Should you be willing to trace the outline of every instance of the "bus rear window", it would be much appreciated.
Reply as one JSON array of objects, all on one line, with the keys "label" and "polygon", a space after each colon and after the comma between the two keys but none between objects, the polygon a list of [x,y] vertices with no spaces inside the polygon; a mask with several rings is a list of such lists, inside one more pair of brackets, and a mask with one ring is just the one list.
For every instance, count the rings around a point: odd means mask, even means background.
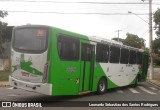
[{"label": "bus rear window", "polygon": [[40,53],[45,51],[47,47],[47,29],[41,28],[19,28],[15,30],[14,33],[13,47],[16,51],[28,53]]}]

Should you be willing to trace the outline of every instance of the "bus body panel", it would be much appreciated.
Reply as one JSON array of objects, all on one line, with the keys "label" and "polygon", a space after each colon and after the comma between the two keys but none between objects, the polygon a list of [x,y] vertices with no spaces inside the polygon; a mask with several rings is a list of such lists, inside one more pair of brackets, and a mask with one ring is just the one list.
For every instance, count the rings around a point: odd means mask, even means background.
[{"label": "bus body panel", "polygon": [[93,42],[90,42],[85,40],[81,40],[81,58],[80,56],[81,64],[81,68],[80,66],[81,70],[80,85],[79,91],[81,92],[92,91],[94,79],[94,70],[95,54],[95,44],[94,46]]},{"label": "bus body panel", "polygon": [[34,83],[28,82],[21,80],[19,80],[11,76],[9,76],[9,79],[10,85],[16,88],[18,88],[26,90],[33,92],[35,92],[47,95],[52,95],[52,84],[46,83]]},{"label": "bus body panel", "polygon": [[[143,81],[147,80],[146,79],[146,74],[148,66],[144,60],[141,65],[144,67],[142,69],[138,67],[138,64],[131,64],[109,63],[102,63],[96,61],[96,49],[97,43],[101,43],[99,40],[95,41],[91,40],[89,37],[71,32],[60,29],[54,27],[50,27],[49,30],[48,48],[45,52],[38,54],[30,54],[17,52],[12,49],[12,57],[11,55],[12,63],[12,72],[10,79],[11,85],[15,87],[15,82],[23,83],[23,86],[17,85],[23,89],[41,93],[54,96],[61,95],[77,95],[83,92],[89,91],[96,92],[99,80],[103,77],[105,77],[107,81],[107,89],[125,86],[129,85],[134,84],[138,75],[143,76]],[[69,38],[74,38],[78,39],[79,46],[78,50],[79,50],[78,60],[64,60],[61,56],[59,52],[59,40],[61,36],[65,36]],[[88,54],[89,54],[91,51],[92,55],[90,60],[82,60],[83,53]],[[43,82],[44,75],[47,75],[47,81]],[[48,66],[46,73],[44,73],[46,63]],[[83,45],[86,45],[86,51],[83,50]],[[33,89],[34,86],[38,89]],[[62,41],[66,38],[64,37]],[[107,44],[110,45],[112,44]]]},{"label": "bus body panel", "polygon": [[45,66],[47,62],[48,46],[49,27],[47,26],[33,25],[27,25],[23,26],[19,26],[14,28],[13,30],[12,39],[11,56],[12,68],[11,75],[15,78],[19,80],[26,81],[26,82],[41,83],[43,79]]},{"label": "bus body panel", "polygon": [[51,50],[49,53],[51,57],[50,58],[50,62],[51,64],[49,68],[49,77],[48,82],[52,83],[53,87],[52,90],[52,94],[55,95],[78,95],[79,91],[80,77],[80,60],[74,61],[61,60],[57,51],[58,51],[57,43],[58,37],[58,35],[62,34],[65,35],[72,36],[76,36],[85,38],[85,36],[80,35],[70,32],[55,28],[52,29],[51,37],[50,40],[51,38],[50,44],[49,44],[52,49]]},{"label": "bus body panel", "polygon": [[52,90],[52,85],[47,83],[43,82],[43,79],[46,74],[44,74],[45,67],[48,62],[47,59],[48,52],[47,45],[48,44],[47,42],[49,33],[48,32],[49,27],[47,26],[34,25],[34,26],[27,25],[25,26],[20,26],[16,27],[13,29],[11,51],[11,73],[9,79],[11,85],[17,88],[19,88],[27,90],[44,94],[49,95],[51,95]]},{"label": "bus body panel", "polygon": [[101,66],[106,75],[110,80],[114,82],[114,84],[115,84],[119,87],[125,86],[130,84],[137,76],[138,72],[138,67],[137,65],[127,64],[121,64],[105,63],[100,63]]},{"label": "bus body panel", "polygon": [[16,52],[12,50],[12,58],[11,56],[12,62],[11,60],[12,64],[12,75],[14,78],[28,82],[33,82],[38,83],[42,82],[44,69],[45,65],[47,61],[47,51],[41,54],[28,54],[24,53]]}]

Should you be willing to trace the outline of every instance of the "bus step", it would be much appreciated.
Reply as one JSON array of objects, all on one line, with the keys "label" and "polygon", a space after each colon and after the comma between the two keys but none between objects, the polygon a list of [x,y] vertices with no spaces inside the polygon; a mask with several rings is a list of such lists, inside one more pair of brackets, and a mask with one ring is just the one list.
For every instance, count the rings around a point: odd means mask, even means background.
[{"label": "bus step", "polygon": [[84,92],[80,92],[79,95],[82,95],[87,94],[93,92],[91,91],[82,91]]}]

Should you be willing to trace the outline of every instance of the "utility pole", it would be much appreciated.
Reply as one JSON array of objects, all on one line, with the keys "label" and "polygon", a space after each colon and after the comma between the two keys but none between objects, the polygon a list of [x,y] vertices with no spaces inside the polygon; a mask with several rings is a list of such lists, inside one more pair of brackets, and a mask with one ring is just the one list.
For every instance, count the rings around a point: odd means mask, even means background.
[{"label": "utility pole", "polygon": [[118,32],[118,43],[119,41],[119,32],[123,30],[117,30],[114,32]]},{"label": "utility pole", "polygon": [[[149,79],[152,80],[154,79],[154,75],[153,62],[153,58],[152,45],[152,33],[153,35],[152,30],[152,0],[149,0],[149,23],[148,23],[140,17],[136,15],[137,14],[130,12],[132,11],[128,11],[128,13],[130,13],[134,14],[148,24],[149,24],[149,48],[150,60],[149,73]],[[146,0],[140,0],[144,2]]]},{"label": "utility pole", "polygon": [[149,78],[151,81],[154,77],[153,76],[154,73],[153,68],[153,61],[152,48],[152,0],[149,0],[149,46],[150,60],[150,65],[149,69],[150,67],[149,72]]}]

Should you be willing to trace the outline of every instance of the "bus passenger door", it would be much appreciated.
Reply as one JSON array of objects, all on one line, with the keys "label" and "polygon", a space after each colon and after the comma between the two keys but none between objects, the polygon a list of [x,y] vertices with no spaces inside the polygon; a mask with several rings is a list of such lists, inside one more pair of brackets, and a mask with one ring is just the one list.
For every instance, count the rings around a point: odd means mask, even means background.
[{"label": "bus passenger door", "polygon": [[80,86],[80,92],[91,91],[92,89],[93,81],[94,65],[94,57],[95,49],[94,45],[89,44],[85,43],[81,43],[81,76],[80,80],[81,78],[80,83],[81,81]]}]

